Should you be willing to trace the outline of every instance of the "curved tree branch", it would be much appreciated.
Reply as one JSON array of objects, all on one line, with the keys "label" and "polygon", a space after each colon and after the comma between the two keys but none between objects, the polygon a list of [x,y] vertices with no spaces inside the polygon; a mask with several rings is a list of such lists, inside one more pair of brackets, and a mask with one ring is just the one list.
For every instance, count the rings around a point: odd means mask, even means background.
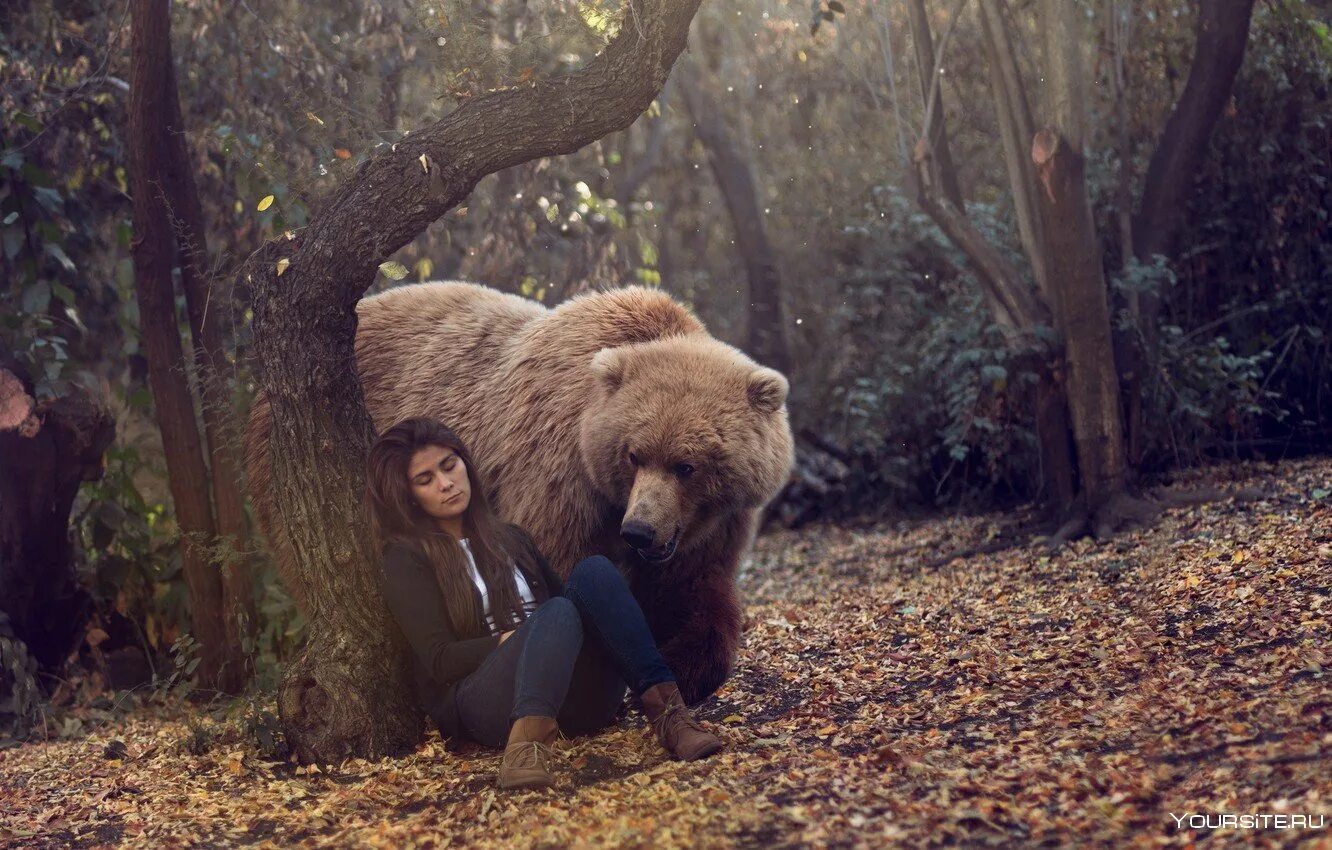
[{"label": "curved tree branch", "polygon": [[377,264],[463,200],[486,175],[537,158],[571,153],[600,138],[629,126],[648,108],[665,83],[674,60],[685,47],[688,27],[700,0],[636,0],[630,4],[621,33],[582,70],[568,75],[517,86],[472,100],[434,124],[411,134],[366,162],[317,215],[297,242],[299,261],[293,257],[290,270],[329,282],[317,296],[330,296],[351,307],[373,279]]}]

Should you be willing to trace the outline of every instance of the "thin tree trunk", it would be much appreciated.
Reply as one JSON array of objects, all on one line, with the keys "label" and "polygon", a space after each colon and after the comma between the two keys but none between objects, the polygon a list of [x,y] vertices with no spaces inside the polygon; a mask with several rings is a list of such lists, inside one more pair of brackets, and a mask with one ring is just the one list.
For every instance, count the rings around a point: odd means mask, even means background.
[{"label": "thin tree trunk", "polygon": [[174,510],[181,537],[183,569],[188,589],[193,633],[201,648],[200,678],[206,687],[223,691],[234,675],[227,667],[241,662],[230,652],[223,612],[222,578],[207,557],[207,545],[217,534],[209,498],[209,486],[191,393],[185,377],[184,357],[176,320],[171,274],[173,235],[164,187],[169,181],[171,141],[167,129],[172,103],[170,33],[167,0],[132,0],[130,108],[129,112],[130,180],[133,199],[134,239],[132,246],[141,333],[164,451]]},{"label": "thin tree trunk", "polygon": [[1068,370],[1067,388],[1083,496],[1089,513],[1094,515],[1125,490],[1125,466],[1118,379],[1115,373],[1106,284],[1084,175],[1085,103],[1076,8],[1064,0],[1043,0],[1050,125],[1037,134],[1031,149],[1041,188],[1039,200],[1056,325],[1064,341]]},{"label": "thin tree trunk", "polygon": [[[1104,14],[1110,65],[1109,77],[1114,101],[1115,138],[1119,163],[1115,195],[1115,216],[1119,232],[1121,268],[1126,267],[1134,255],[1132,221],[1133,149],[1127,101],[1127,86],[1125,60],[1132,21],[1132,0],[1106,0]],[[1115,326],[1112,337],[1125,412],[1124,418],[1127,461],[1130,469],[1138,467],[1142,454],[1142,409],[1141,376],[1136,373],[1142,363],[1137,355],[1136,327],[1141,325],[1141,293],[1132,291],[1124,294],[1110,294],[1115,309],[1125,309],[1134,319],[1133,326],[1123,328]]]},{"label": "thin tree trunk", "polygon": [[400,750],[418,741],[422,722],[411,687],[405,649],[377,588],[378,559],[370,549],[363,510],[364,456],[373,432],[354,368],[355,304],[374,279],[379,263],[468,196],[481,177],[535,158],[574,152],[592,141],[630,125],[657,96],[684,44],[698,0],[631,0],[619,35],[581,71],[482,96],[369,158],[294,238],[270,241],[246,261],[239,278],[253,288],[254,344],[265,399],[254,407],[248,441],[251,493],[274,543],[283,577],[311,625],[303,654],[286,670],[278,699],[287,738],[301,761],[333,762],[350,755],[372,757]]},{"label": "thin tree trunk", "polygon": [[[938,117],[930,122],[928,139],[925,143],[929,171],[933,184],[941,185],[943,197],[959,210],[965,210],[963,197],[950,149],[942,100],[943,96],[941,91],[934,95]],[[930,88],[934,83],[936,62],[933,41],[924,0],[908,0],[907,4],[913,47],[916,59],[922,103],[928,105],[931,98]]]},{"label": "thin tree trunk", "polygon": [[250,567],[246,557],[248,536],[241,487],[240,441],[233,420],[225,345],[225,322],[230,306],[212,291],[204,223],[172,66],[165,96],[170,99],[171,118],[166,133],[169,139],[168,172],[162,182],[175,219],[177,252],[191,332],[209,462],[210,483],[217,533],[215,548],[222,577],[229,658],[236,662],[228,665],[222,689],[235,694],[245,689],[253,673],[253,659],[246,647],[251,646],[257,623]]},{"label": "thin tree trunk", "polygon": [[[1126,264],[1129,257],[1134,256],[1132,225],[1133,150],[1127,99],[1127,87],[1125,55],[1129,47],[1133,0],[1106,0],[1105,10],[1107,42],[1110,54],[1110,71],[1108,76],[1114,101],[1115,139],[1119,162],[1115,198],[1116,215],[1121,245],[1121,255]],[[1135,294],[1130,305],[1136,316],[1139,305]],[[1121,3],[1126,3],[1127,8],[1121,9]]]},{"label": "thin tree trunk", "polygon": [[[922,0],[909,0],[909,21],[921,83],[924,135],[916,145],[927,149],[909,162],[903,145],[901,164],[909,193],[956,247],[964,253],[979,278],[984,296],[997,324],[1011,342],[1019,343],[1028,338],[1038,323],[1049,323],[1048,311],[1024,281],[1021,272],[973,226],[966,216],[959,189],[956,198],[949,192],[940,193],[940,189],[956,183],[955,177],[948,179],[942,168],[944,162],[951,167],[952,159],[946,134],[931,132],[935,124],[942,126],[942,118],[933,118],[941,99],[931,32]],[[892,52],[886,31],[883,36],[890,89],[896,98]],[[957,4],[941,43],[945,48],[966,0]]]},{"label": "thin tree trunk", "polygon": [[705,88],[705,81],[691,60],[685,59],[678,64],[681,98],[691,116],[696,134],[707,152],[710,167],[731,217],[736,245],[745,264],[749,286],[750,308],[746,349],[761,363],[788,374],[792,366],[786,334],[781,299],[782,284],[778,257],[768,237],[764,214],[750,163],[733,138],[715,100]]},{"label": "thin tree trunk", "polygon": [[1041,218],[1038,206],[1035,177],[1030,159],[1030,146],[1034,133],[1034,123],[1009,33],[996,0],[980,0],[982,31],[990,68],[990,78],[1019,230],[1020,240],[1031,267],[1038,289],[1047,300],[1052,299]]}]

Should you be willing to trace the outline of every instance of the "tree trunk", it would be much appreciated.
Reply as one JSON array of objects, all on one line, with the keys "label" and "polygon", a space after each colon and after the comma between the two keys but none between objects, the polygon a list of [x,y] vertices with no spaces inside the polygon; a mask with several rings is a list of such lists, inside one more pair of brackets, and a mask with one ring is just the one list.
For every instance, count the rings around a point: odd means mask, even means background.
[{"label": "tree trunk", "polygon": [[417,131],[372,157],[344,184],[293,240],[277,239],[265,245],[248,260],[239,275],[253,288],[254,344],[265,401],[255,406],[248,443],[251,491],[275,546],[283,578],[312,625],[303,654],[285,673],[278,700],[288,741],[302,761],[335,761],[347,755],[375,757],[412,745],[418,739],[422,721],[411,690],[403,644],[377,589],[378,559],[369,546],[363,509],[364,457],[373,432],[354,368],[355,304],[374,279],[379,263],[464,199],[483,176],[540,157],[568,153],[631,124],[655,99],[684,43],[698,0],[632,0],[621,31],[583,70],[474,98],[437,123]]},{"label": "tree trunk", "polygon": [[0,606],[8,616],[16,634],[43,669],[57,670],[80,642],[93,603],[76,575],[69,525],[70,512],[81,483],[102,477],[102,456],[114,436],[114,423],[109,413],[81,389],[32,409],[32,385],[0,366],[0,409],[13,409],[14,402],[25,402],[33,417],[0,422]]},{"label": "tree trunk", "polygon": [[1040,185],[1038,197],[1054,320],[1064,343],[1068,369],[1067,392],[1083,496],[1088,513],[1094,515],[1125,490],[1124,447],[1105,278],[1084,173],[1085,110],[1079,37],[1075,7],[1062,0],[1044,0],[1050,126],[1037,133],[1031,149]]},{"label": "tree trunk", "polygon": [[1133,222],[1134,251],[1139,260],[1148,261],[1156,254],[1172,257],[1184,207],[1192,193],[1194,176],[1207,150],[1208,140],[1229,98],[1245,52],[1255,0],[1202,0],[1198,12],[1195,53],[1184,89],[1167,121],[1147,169],[1139,212]]},{"label": "tree trunk", "polygon": [[[1209,138],[1229,98],[1246,48],[1255,0],[1202,0],[1198,10],[1195,52],[1185,87],[1166,123],[1147,169],[1139,210],[1132,223],[1132,253],[1140,262],[1150,263],[1154,255],[1174,256],[1183,211],[1193,191],[1193,180],[1206,152]],[[1116,340],[1125,396],[1130,401],[1128,424],[1130,455],[1136,463],[1141,451],[1143,426],[1141,400],[1147,369],[1157,358],[1160,293],[1142,293],[1135,315],[1143,336],[1122,335]]]},{"label": "tree trunk", "polygon": [[224,616],[229,654],[237,663],[229,664],[221,690],[236,694],[245,689],[253,673],[252,643],[257,624],[251,572],[246,553],[248,537],[241,487],[239,436],[235,427],[225,340],[230,304],[213,293],[204,222],[175,82],[174,65],[166,89],[172,116],[166,131],[169,138],[168,173],[162,184],[174,217],[177,253],[191,331],[209,463],[210,487],[216,522],[216,549],[224,593]]},{"label": "tree trunk", "polygon": [[207,546],[217,536],[192,397],[185,376],[183,351],[177,326],[171,274],[173,235],[165,187],[171,180],[171,139],[167,129],[173,102],[169,22],[167,0],[132,0],[130,116],[129,121],[130,170],[134,225],[133,257],[141,332],[164,450],[174,510],[181,537],[183,569],[188,589],[193,633],[201,648],[200,680],[206,687],[226,692],[237,680],[237,667],[244,669],[238,646],[229,641],[223,613],[222,578],[208,558]]},{"label": "tree trunk", "polygon": [[1038,376],[1033,403],[1035,424],[1040,456],[1042,490],[1039,500],[1059,515],[1068,514],[1078,495],[1078,479],[1076,463],[1076,450],[1072,443],[1072,433],[1066,389],[1064,362],[1062,356],[1057,356],[1052,364],[1047,357],[1033,367]]},{"label": "tree trunk", "polygon": [[750,164],[733,139],[715,100],[706,89],[706,81],[690,59],[684,59],[677,70],[680,91],[698,138],[707,152],[709,164],[731,217],[736,246],[744,261],[749,285],[750,309],[746,350],[759,362],[788,374],[792,366],[786,334],[781,299],[782,284],[778,257],[767,235],[764,213]]}]

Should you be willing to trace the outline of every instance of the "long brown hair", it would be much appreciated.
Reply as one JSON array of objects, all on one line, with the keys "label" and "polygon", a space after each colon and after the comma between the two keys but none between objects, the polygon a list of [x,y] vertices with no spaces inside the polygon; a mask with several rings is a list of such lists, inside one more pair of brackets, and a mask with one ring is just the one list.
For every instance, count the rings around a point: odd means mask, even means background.
[{"label": "long brown hair", "polygon": [[418,417],[400,421],[377,438],[368,452],[366,500],[374,542],[379,552],[393,542],[418,549],[433,567],[446,604],[446,613],[455,633],[464,638],[486,634],[461,544],[450,534],[442,530],[418,504],[409,485],[410,458],[420,449],[436,446],[454,451],[464,462],[471,489],[470,503],[463,517],[463,529],[478,569],[488,589],[491,615],[500,631],[516,626],[524,617],[512,569],[519,560],[528,568],[534,567],[516,528],[501,521],[491,508],[479,470],[465,445],[454,431],[434,418]]}]

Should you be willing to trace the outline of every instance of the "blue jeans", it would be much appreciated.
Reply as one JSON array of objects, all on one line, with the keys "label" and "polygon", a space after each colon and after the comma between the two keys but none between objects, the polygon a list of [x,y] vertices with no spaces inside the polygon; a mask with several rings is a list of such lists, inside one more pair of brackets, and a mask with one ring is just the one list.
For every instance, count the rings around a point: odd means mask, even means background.
[{"label": "blue jeans", "polygon": [[518,629],[487,657],[480,667],[458,684],[454,693],[460,720],[467,737],[488,746],[504,746],[512,720],[526,716],[555,717],[566,735],[588,734],[613,722],[623,700],[627,683],[637,695],[655,685],[675,679],[658,650],[642,612],[619,571],[606,557],[594,556],[578,562],[565,585],[564,596],[547,599]]}]

